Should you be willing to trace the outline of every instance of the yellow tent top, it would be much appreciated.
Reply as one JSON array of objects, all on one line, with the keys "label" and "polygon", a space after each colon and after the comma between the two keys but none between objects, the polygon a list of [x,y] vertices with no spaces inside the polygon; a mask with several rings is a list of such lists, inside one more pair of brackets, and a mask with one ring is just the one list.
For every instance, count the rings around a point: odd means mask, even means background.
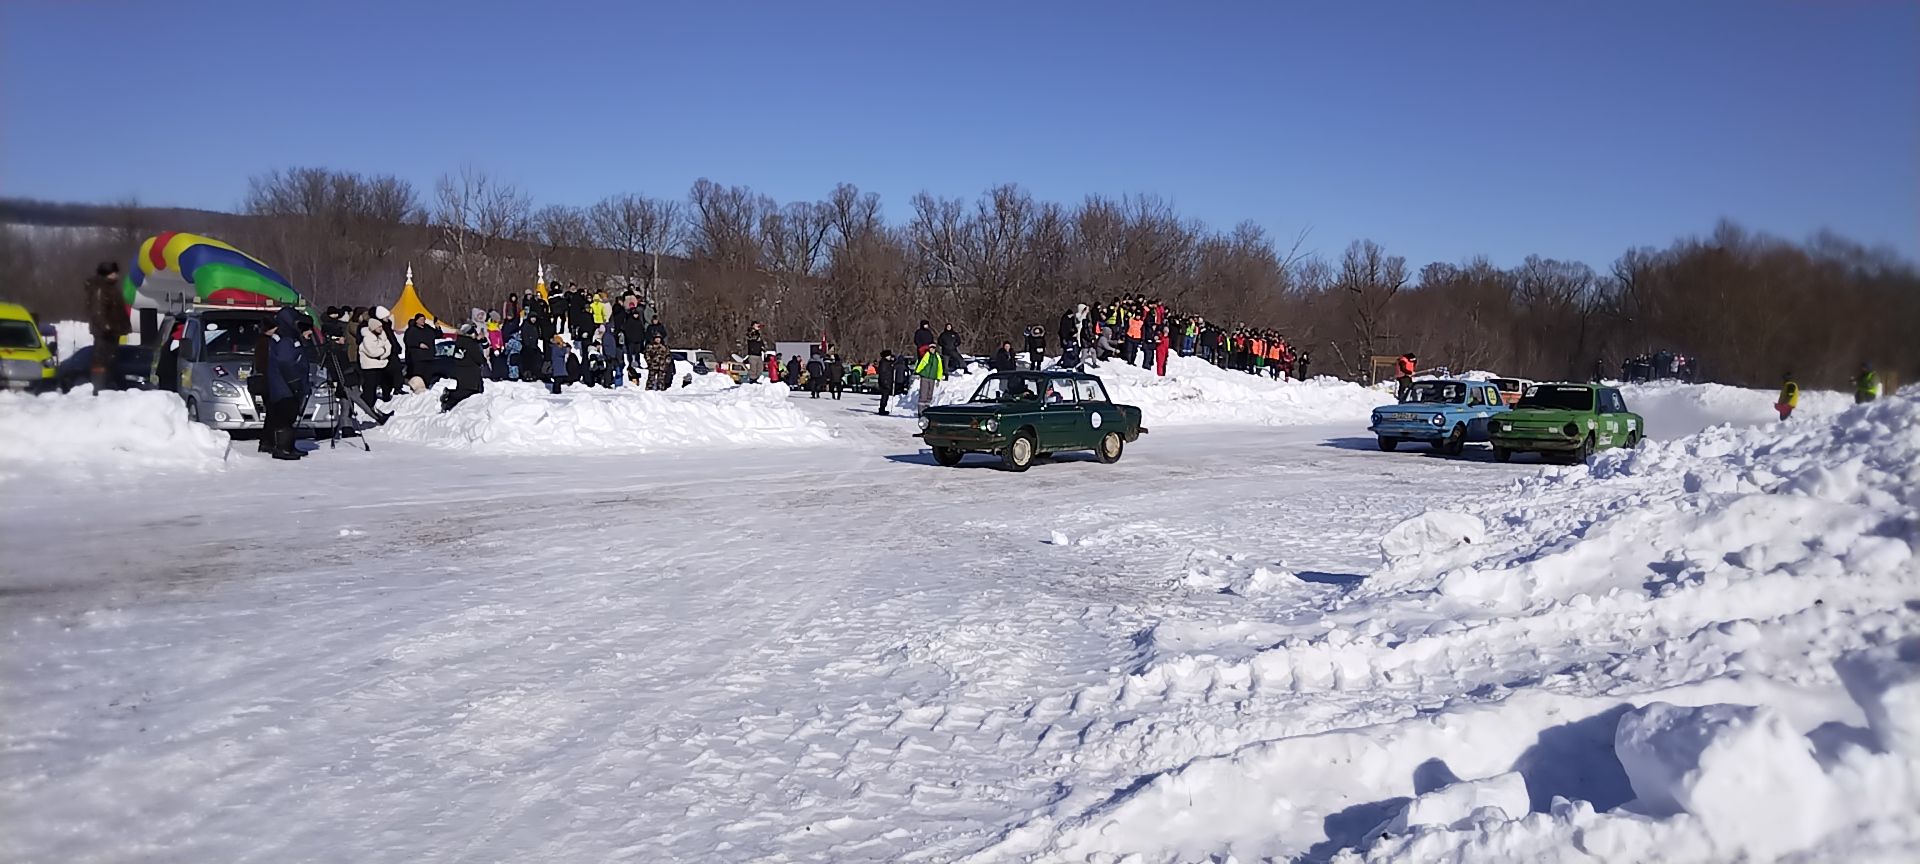
[{"label": "yellow tent top", "polygon": [[413,282],[411,267],[407,269],[406,280],[401,295],[389,308],[394,322],[398,327],[404,327],[416,315],[424,315],[441,330],[450,332],[455,329],[440,320],[427,309],[419,298]]}]

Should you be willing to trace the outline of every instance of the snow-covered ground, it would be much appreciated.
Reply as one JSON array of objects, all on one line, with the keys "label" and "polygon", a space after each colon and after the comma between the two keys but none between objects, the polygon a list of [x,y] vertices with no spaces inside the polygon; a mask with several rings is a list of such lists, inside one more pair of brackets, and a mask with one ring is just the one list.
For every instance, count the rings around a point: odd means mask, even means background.
[{"label": "snow-covered ground", "polygon": [[[369,433],[373,452],[326,448],[292,465],[234,446],[219,473],[164,466],[83,474],[72,462],[1,465],[0,567],[0,859],[12,861],[288,860],[1137,861],[1536,861],[1913,860],[1920,833],[1920,397],[1772,422],[1706,391],[1673,398],[1701,418],[1742,422],[1564,468],[1376,451],[1358,398],[1285,409],[1320,385],[1137,384],[1114,372],[1114,397],[1148,404],[1149,434],[1112,467],[1069,455],[1015,475],[977,464],[937,468],[903,416],[874,417],[874,397],[816,400],[763,388],[670,395],[490,391],[471,411],[538,442],[522,402],[551,417],[728,423],[730,399],[832,436],[800,447],[716,434],[655,446],[496,448],[402,399],[403,424]],[[1234,403],[1239,424],[1205,423],[1210,400]]]}]

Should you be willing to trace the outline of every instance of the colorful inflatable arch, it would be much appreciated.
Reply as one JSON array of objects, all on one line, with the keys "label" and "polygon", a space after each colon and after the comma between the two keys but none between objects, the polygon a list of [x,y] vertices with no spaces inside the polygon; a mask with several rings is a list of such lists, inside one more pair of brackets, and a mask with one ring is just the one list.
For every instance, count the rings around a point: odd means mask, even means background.
[{"label": "colorful inflatable arch", "polygon": [[165,232],[143,241],[139,248],[134,267],[128,267],[123,284],[124,297],[131,307],[158,308],[183,298],[193,302],[248,304],[273,303],[292,305],[301,299],[286,278],[260,261],[219,240],[189,233]]}]

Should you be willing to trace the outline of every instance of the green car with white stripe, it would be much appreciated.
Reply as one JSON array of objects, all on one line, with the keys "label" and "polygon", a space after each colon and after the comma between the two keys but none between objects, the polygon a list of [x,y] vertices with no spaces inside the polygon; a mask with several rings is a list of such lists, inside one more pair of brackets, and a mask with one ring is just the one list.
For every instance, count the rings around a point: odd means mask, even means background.
[{"label": "green car with white stripe", "polygon": [[1583,462],[1600,450],[1637,446],[1647,433],[1644,418],[1629,411],[1620,392],[1614,388],[1588,384],[1538,383],[1519,400],[1513,410],[1489,421],[1489,436],[1496,461],[1508,462],[1515,453],[1537,453],[1547,457],[1558,457],[1569,462]]}]

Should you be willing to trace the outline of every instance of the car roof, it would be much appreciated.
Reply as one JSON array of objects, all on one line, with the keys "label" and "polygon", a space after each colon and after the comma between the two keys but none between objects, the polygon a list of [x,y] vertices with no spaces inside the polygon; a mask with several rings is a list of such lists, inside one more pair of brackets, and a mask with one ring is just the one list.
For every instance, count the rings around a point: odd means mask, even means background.
[{"label": "car roof", "polygon": [[1603,388],[1598,385],[1584,382],[1538,382],[1536,386],[1566,388],[1576,388],[1590,390],[1611,389],[1613,388]]},{"label": "car roof", "polygon": [[1048,379],[1059,378],[1100,381],[1098,376],[1086,372],[1067,370],[1013,370],[994,372],[991,377],[1027,377]]},{"label": "car roof", "polygon": [[20,304],[8,302],[0,302],[0,318],[19,320],[33,320],[32,316],[28,310]]}]

